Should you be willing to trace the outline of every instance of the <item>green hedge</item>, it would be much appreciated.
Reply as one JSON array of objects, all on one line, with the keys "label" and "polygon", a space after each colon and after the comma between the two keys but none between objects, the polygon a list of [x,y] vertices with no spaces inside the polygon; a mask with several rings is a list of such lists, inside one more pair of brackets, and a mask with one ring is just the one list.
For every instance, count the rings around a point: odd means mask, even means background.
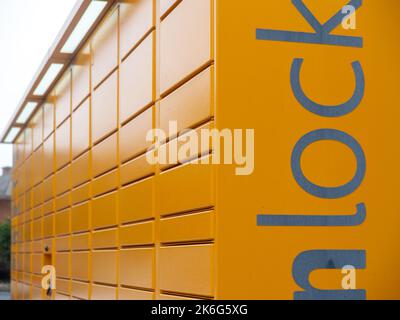
[{"label": "green hedge", "polygon": [[10,262],[10,243],[11,237],[10,226],[10,222],[8,219],[1,223],[0,224],[0,280],[4,280],[9,278]]}]

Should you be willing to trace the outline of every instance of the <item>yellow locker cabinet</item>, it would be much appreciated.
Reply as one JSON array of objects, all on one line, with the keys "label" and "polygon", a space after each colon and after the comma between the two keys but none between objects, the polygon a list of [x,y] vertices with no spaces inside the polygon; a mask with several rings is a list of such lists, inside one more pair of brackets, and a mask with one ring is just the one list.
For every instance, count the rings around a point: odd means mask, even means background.
[{"label": "yellow locker cabinet", "polygon": [[[58,299],[400,299],[397,271],[400,267],[398,249],[400,220],[397,203],[399,150],[397,146],[399,110],[397,102],[400,45],[398,41],[400,2],[393,0],[350,1],[290,0],[119,0],[114,3],[52,89],[15,143],[14,156],[12,297],[16,299],[47,299],[40,287],[41,267],[47,263],[56,266],[57,289],[51,298]],[[198,139],[204,129],[232,134],[233,163],[209,164],[230,140]],[[174,147],[180,149],[193,134],[196,153],[183,153],[179,163],[173,162]],[[167,155],[167,163],[153,163],[148,160],[164,151]],[[248,161],[253,154],[254,161],[246,172],[244,162],[237,162],[237,152]],[[158,140],[148,134],[154,128],[166,134]],[[254,146],[248,134],[254,134]],[[239,139],[243,148],[236,150]]]}]

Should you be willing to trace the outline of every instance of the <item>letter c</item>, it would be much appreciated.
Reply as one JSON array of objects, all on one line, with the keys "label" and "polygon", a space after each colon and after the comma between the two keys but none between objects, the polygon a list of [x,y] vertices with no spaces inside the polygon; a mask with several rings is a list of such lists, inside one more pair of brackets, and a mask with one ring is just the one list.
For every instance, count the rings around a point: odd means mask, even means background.
[{"label": "letter c", "polygon": [[355,75],[356,81],[355,90],[352,97],[346,102],[342,104],[334,106],[330,106],[319,104],[313,101],[306,96],[300,84],[300,72],[304,59],[298,58],[293,60],[291,71],[291,85],[293,93],[300,104],[309,111],[317,115],[325,117],[340,117],[348,114],[355,110],[363,99],[365,90],[365,80],[363,70],[360,63],[357,61],[352,63],[352,67]]}]

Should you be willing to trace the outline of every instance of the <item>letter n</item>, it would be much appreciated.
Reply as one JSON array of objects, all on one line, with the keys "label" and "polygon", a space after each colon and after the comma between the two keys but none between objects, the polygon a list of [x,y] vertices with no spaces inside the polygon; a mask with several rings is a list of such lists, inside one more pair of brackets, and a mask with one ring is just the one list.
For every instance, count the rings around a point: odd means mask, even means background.
[{"label": "letter n", "polygon": [[315,288],[310,284],[309,277],[312,271],[319,269],[341,269],[347,265],[351,265],[358,269],[364,269],[366,266],[366,252],[363,250],[314,250],[303,252],[297,256],[293,264],[292,270],[292,274],[295,281],[305,291],[299,291],[294,293],[294,300],[366,300],[366,291],[364,290],[353,289],[349,290],[323,290]]}]

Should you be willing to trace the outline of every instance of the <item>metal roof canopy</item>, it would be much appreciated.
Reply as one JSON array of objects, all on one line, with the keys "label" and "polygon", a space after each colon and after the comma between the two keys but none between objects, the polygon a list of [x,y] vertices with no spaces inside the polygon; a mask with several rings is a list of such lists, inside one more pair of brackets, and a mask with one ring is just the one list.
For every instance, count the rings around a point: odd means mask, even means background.
[{"label": "metal roof canopy", "polygon": [[[32,80],[23,96],[23,97],[1,136],[0,143],[5,143],[14,144],[33,117],[40,108],[50,92],[58,81],[69,67],[76,55],[112,6],[115,0],[101,0],[108,3],[96,20],[92,25],[87,33],[77,47],[74,53],[71,54],[61,53],[62,48],[67,41],[90,4],[92,0],[77,0],[77,2],[51,47]],[[41,96],[34,95],[34,91],[41,81],[50,67],[54,63],[64,64],[63,68],[44,94]],[[24,124],[18,124],[17,120],[23,111],[25,106],[29,102],[37,102],[38,104]],[[7,142],[5,141],[12,128],[20,128],[20,130],[12,142]]]}]

